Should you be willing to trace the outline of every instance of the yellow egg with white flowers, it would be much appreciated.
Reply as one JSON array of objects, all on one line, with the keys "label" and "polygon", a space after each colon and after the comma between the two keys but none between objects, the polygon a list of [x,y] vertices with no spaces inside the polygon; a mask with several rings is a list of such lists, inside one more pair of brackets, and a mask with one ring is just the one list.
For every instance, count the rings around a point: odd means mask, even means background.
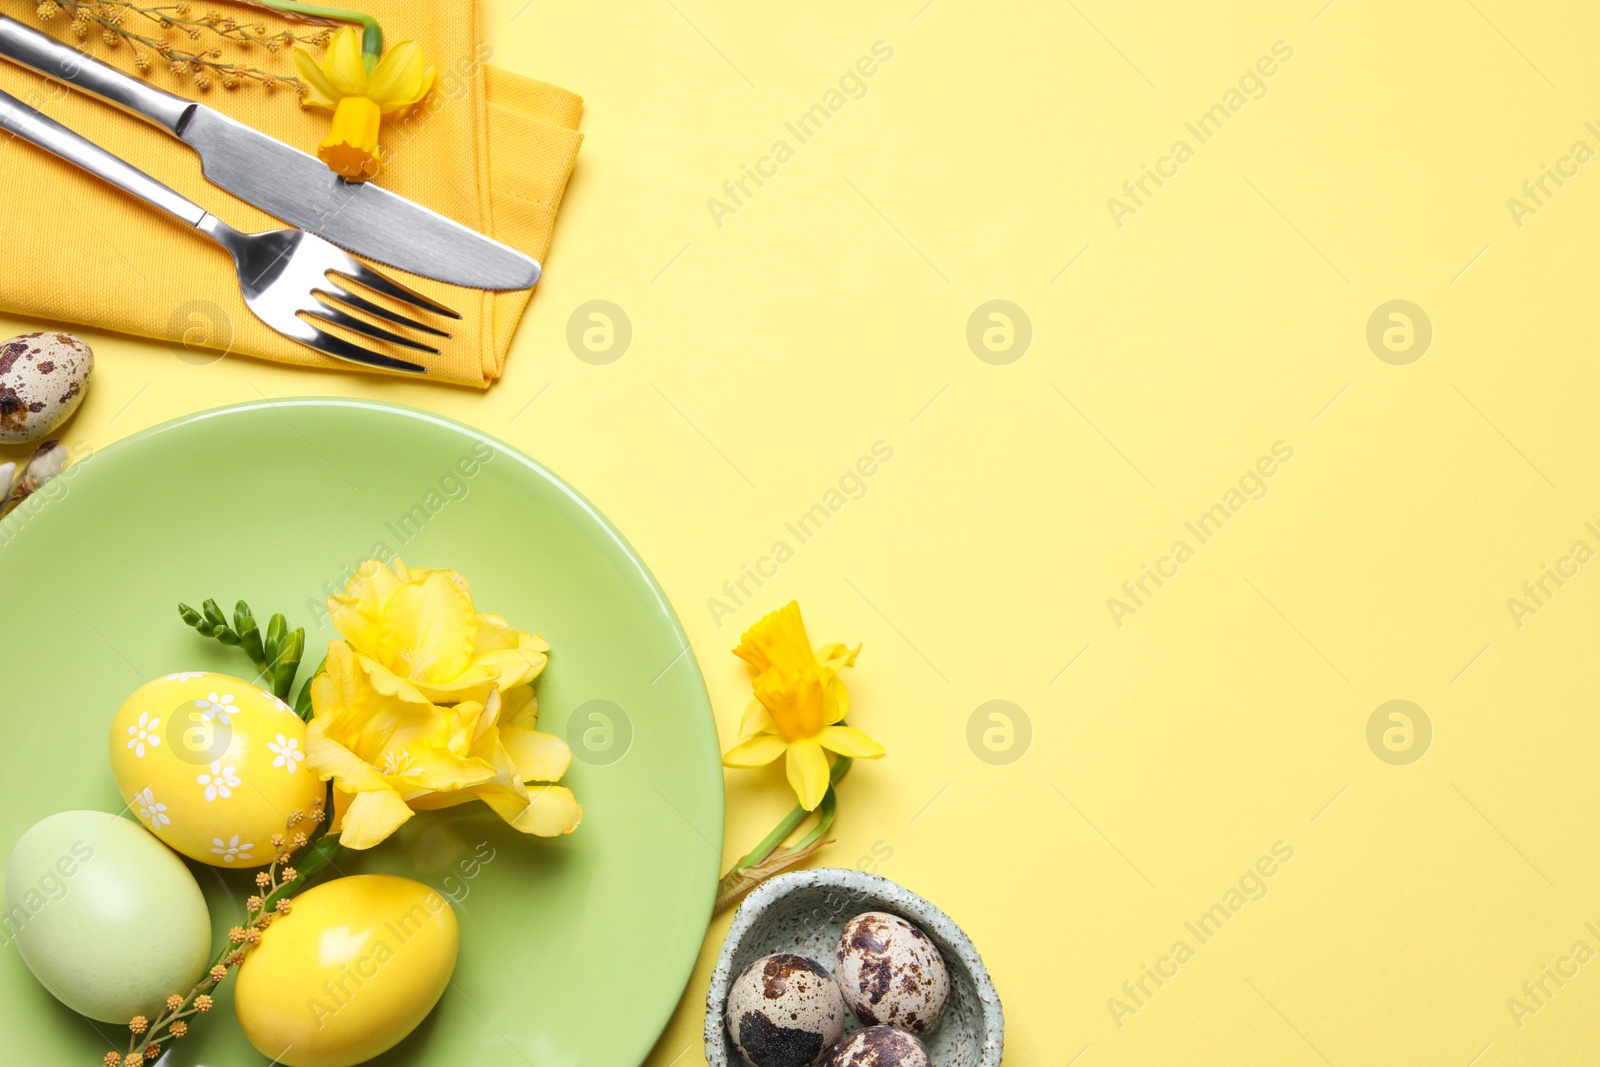
[{"label": "yellow egg with white flowers", "polygon": [[449,983],[459,948],[459,926],[448,900],[427,885],[405,878],[383,875],[358,875],[331,880],[293,898],[291,913],[272,922],[239,969],[234,990],[235,1011],[245,1035],[262,1054],[290,1067],[347,1067],[378,1056],[403,1040],[432,1010]]},{"label": "yellow egg with white flowers", "polygon": [[224,868],[254,868],[272,862],[272,835],[284,832],[291,811],[306,812],[325,795],[325,785],[305,765],[305,724],[288,705],[270,693],[244,680],[212,672],[183,672],[154,679],[131,694],[114,717],[110,739],[111,764],[117,786],[132,815],[169,846],[194,860]]}]

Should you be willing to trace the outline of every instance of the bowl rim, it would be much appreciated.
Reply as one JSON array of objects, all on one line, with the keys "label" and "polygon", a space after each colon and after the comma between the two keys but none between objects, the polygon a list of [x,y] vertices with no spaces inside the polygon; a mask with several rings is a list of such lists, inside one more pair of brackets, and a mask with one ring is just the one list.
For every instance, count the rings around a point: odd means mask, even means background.
[{"label": "bowl rim", "polygon": [[982,1010],[985,1045],[978,1067],[1000,1067],[1004,1043],[1004,1020],[1002,1006],[990,976],[975,946],[958,924],[932,902],[885,876],[855,869],[831,867],[789,871],[774,877],[752,889],[741,903],[720,947],[706,996],[705,1041],[707,1062],[714,1067],[730,1067],[723,1038],[726,998],[734,977],[731,966],[736,951],[757,921],[773,903],[801,889],[832,885],[874,896],[934,934],[949,947],[974,980]]}]

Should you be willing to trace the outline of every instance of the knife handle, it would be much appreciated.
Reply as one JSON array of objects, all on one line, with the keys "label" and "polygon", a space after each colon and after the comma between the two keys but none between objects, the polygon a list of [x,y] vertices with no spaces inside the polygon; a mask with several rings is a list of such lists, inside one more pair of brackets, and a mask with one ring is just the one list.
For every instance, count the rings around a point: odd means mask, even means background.
[{"label": "knife handle", "polygon": [[179,193],[78,134],[0,90],[0,127],[72,163],[94,175],[168,212],[192,226],[198,226],[207,215],[206,211]]},{"label": "knife handle", "polygon": [[179,135],[187,113],[198,104],[149,85],[48,36],[25,26],[10,17],[0,15],[0,56],[55,80],[82,90],[137,115],[175,135]]}]

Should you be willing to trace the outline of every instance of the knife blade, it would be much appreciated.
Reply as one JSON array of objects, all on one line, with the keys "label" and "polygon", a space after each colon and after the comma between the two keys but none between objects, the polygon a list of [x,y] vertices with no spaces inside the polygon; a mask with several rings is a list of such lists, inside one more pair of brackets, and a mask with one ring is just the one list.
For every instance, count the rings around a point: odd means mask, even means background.
[{"label": "knife blade", "polygon": [[0,56],[133,113],[184,142],[200,156],[202,172],[209,181],[267,213],[362,256],[414,274],[465,287],[495,290],[527,289],[537,283],[542,270],[537,260],[379,186],[347,183],[316,158],[198,103],[156,88],[0,14]]}]

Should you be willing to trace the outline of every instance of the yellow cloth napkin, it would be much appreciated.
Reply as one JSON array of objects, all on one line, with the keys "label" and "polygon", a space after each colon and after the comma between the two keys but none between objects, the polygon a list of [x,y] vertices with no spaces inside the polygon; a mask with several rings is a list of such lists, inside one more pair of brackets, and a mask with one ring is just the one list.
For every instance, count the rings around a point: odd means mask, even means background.
[{"label": "yellow cloth napkin", "polygon": [[[0,134],[0,309],[55,324],[74,323],[163,340],[194,362],[206,361],[202,347],[314,367],[357,369],[287,340],[258,321],[243,303],[229,257],[203,235],[31,144]],[[381,138],[386,164],[377,183],[543,261],[558,207],[583,136],[576,131],[583,100],[569,91],[490,66],[494,50],[479,37],[477,3],[422,4],[400,0],[367,0],[361,7],[380,18],[387,45],[415,38],[440,74],[434,92],[410,115],[385,121]],[[285,225],[203,179],[197,154],[159,129],[80,92],[71,92],[9,62],[0,62],[0,87],[179,191],[236,228],[254,231]],[[463,313],[439,356],[407,354],[438,380],[484,388],[500,375],[513,333],[532,292],[492,293],[450,286],[379,267],[399,280]],[[313,152],[328,130],[330,113],[301,108],[293,89],[269,93],[259,85],[199,90],[191,77],[175,78],[155,56],[150,83],[202,102],[304,151]],[[274,54],[222,44],[223,59],[293,75],[288,48]],[[127,71],[134,65],[127,43],[111,48],[92,32],[89,53]],[[28,13],[19,20],[77,45],[64,15],[42,25]],[[226,14],[275,27],[270,11],[224,4]]]}]

